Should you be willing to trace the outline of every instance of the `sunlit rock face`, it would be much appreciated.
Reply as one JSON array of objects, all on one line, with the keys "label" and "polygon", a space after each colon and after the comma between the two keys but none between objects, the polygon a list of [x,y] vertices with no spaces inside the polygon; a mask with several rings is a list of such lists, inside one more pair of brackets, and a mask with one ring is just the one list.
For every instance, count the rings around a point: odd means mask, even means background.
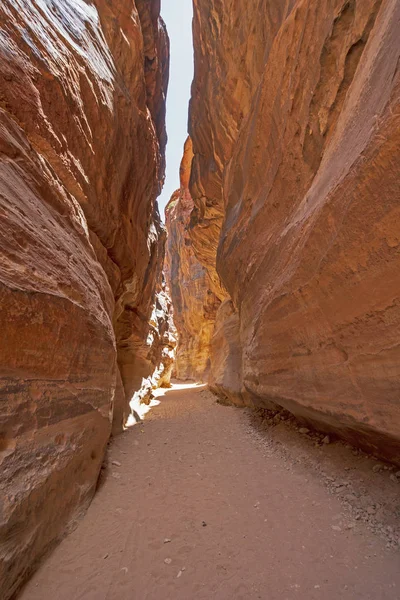
[{"label": "sunlit rock face", "polygon": [[88,503],[94,490],[114,414],[124,412],[137,383],[150,374],[155,362],[135,365],[131,355],[147,345],[156,289],[160,285],[164,235],[154,203],[163,178],[165,137],[164,120],[164,98],[167,80],[168,44],[157,2],[125,0],[2,0],[0,7],[0,239],[1,353],[0,526],[0,588],[5,599],[16,590],[38,559]]},{"label": "sunlit rock face", "polygon": [[202,381],[206,380],[210,367],[210,346],[216,314],[221,300],[214,294],[212,281],[206,269],[199,261],[194,252],[192,242],[188,232],[190,217],[193,207],[193,202],[188,188],[193,154],[191,141],[189,137],[185,144],[184,153],[180,169],[180,190],[174,193],[166,209],[166,222],[168,234],[166,262],[166,269],[174,310],[174,320],[178,333],[178,342],[175,369],[175,375],[180,379]]},{"label": "sunlit rock face", "polygon": [[192,139],[194,155],[189,189],[194,202],[190,223],[190,234],[198,258],[207,268],[216,293],[222,298],[228,297],[216,271],[216,255],[222,222],[225,214],[223,195],[223,179],[225,168],[231,157],[242,125],[249,112],[275,35],[284,19],[290,12],[295,0],[239,0],[205,0],[193,0],[194,75],[189,115],[189,132]]},{"label": "sunlit rock face", "polygon": [[[199,257],[214,279],[217,272],[233,303],[222,306],[211,358],[215,388],[229,400],[233,389],[241,391],[234,400],[249,403],[277,403],[303,418],[400,463],[399,344],[400,324],[400,204],[400,104],[399,39],[400,5],[396,0],[294,2],[195,2],[195,77],[190,119],[194,153],[191,186],[195,207],[191,220],[191,236]],[[242,381],[231,381],[231,364],[235,364]],[[235,356],[220,356],[230,349]]]}]

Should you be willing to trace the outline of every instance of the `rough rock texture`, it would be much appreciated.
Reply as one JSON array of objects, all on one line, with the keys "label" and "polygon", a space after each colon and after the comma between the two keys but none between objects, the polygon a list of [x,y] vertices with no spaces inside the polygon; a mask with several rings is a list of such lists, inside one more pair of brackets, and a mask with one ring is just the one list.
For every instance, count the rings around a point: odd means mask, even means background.
[{"label": "rough rock texture", "polygon": [[[142,0],[51,0],[2,0],[0,7],[0,282],[2,343],[0,347],[1,385],[0,492],[0,585],[2,598],[8,598],[32,569],[38,559],[88,503],[93,493],[110,430],[114,404],[116,417],[124,411],[137,382],[148,376],[153,363],[136,364],[131,355],[146,345],[156,289],[160,282],[164,235],[154,203],[163,178],[164,122],[164,97],[167,80],[168,42],[159,14],[159,3]],[[117,366],[117,346],[122,378]]]},{"label": "rough rock texture", "polygon": [[188,188],[193,155],[191,139],[189,137],[185,144],[184,153],[180,169],[180,190],[175,192],[166,208],[166,222],[168,234],[166,261],[166,269],[174,310],[174,320],[178,334],[178,343],[175,367],[175,374],[179,379],[206,380],[210,365],[210,346],[216,314],[220,301],[213,290],[213,283],[206,269],[196,257],[188,230],[191,213],[193,209],[193,202]]},{"label": "rough rock texture", "polygon": [[153,390],[162,387],[167,388],[171,386],[171,380],[175,359],[175,350],[177,342],[177,333],[173,320],[172,303],[163,272],[159,276],[151,314],[147,326],[147,336],[145,341],[138,345],[136,363],[141,365],[137,372],[139,377],[136,390],[129,397],[128,402],[123,395],[123,401],[114,407],[112,434],[118,434],[124,426],[129,426],[139,421],[141,410],[140,404],[149,404],[154,397]]},{"label": "rough rock texture", "polygon": [[190,218],[191,236],[196,254],[201,262],[206,265],[218,297],[226,298],[227,294],[216,271],[216,254],[222,222],[225,213],[222,184],[225,167],[230,159],[242,124],[249,111],[274,37],[282,21],[296,0],[251,0],[247,1],[227,0],[193,0],[194,12],[193,28],[195,69],[189,115],[189,132],[193,142],[194,154],[190,184],[190,191],[194,201],[194,209]]},{"label": "rough rock texture", "polygon": [[[217,320],[211,383],[230,399],[235,389],[237,402],[281,405],[303,418],[400,463],[399,346],[400,322],[400,160],[400,37],[400,3],[396,0],[296,2],[195,2],[195,77],[190,121],[195,155],[191,188],[196,207],[191,218],[191,234],[198,256],[215,277],[215,250],[218,246],[217,271],[232,300],[229,311],[225,303]],[[232,380],[231,364],[238,365]],[[230,348],[235,355],[221,357]],[[261,54],[251,50],[252,42]]]},{"label": "rough rock texture", "polygon": [[245,403],[242,376],[242,362],[240,336],[240,324],[239,315],[230,299],[223,302],[216,315],[215,327],[213,333],[210,346],[210,371],[208,383],[211,390],[222,399],[237,405],[244,405]]}]

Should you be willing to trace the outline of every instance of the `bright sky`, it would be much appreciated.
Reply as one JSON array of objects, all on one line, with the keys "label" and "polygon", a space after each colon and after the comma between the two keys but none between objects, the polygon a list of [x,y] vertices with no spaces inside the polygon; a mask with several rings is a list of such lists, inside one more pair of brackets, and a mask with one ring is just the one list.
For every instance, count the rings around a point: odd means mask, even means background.
[{"label": "bright sky", "polygon": [[171,50],[169,89],[167,99],[167,131],[168,135],[167,154],[166,179],[163,191],[158,199],[161,217],[164,221],[164,209],[174,191],[179,188],[179,168],[183,152],[183,147],[187,134],[188,106],[190,95],[190,88],[193,76],[192,12],[192,0],[161,0],[161,14],[166,24],[170,40]]}]

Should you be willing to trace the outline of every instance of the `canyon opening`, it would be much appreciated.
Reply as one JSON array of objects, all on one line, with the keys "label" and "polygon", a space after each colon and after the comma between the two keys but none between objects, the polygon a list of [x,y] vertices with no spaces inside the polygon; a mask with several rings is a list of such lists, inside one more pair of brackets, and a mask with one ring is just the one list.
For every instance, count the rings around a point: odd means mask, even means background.
[{"label": "canyon opening", "polygon": [[400,0],[131,0],[0,0],[0,370],[0,599],[5,600],[338,600],[400,600]]}]

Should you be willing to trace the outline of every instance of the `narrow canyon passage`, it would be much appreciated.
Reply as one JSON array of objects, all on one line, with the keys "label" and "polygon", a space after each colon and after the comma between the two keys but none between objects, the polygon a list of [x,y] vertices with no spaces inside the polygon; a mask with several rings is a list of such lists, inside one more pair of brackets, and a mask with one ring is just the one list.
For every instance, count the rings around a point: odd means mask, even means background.
[{"label": "narrow canyon passage", "polygon": [[[328,492],[320,476],[303,460],[295,462],[306,451],[300,446],[292,449],[292,455],[281,452],[278,440],[271,444],[273,428],[261,436],[250,424],[249,413],[239,409],[219,405],[205,387],[175,385],[141,423],[114,440],[109,448],[106,474],[87,513],[74,532],[60,544],[27,585],[20,596],[24,600],[42,600],[47,597],[62,600],[180,600],[199,599],[326,600],[347,599],[394,600],[400,596],[399,555],[388,550],[383,540],[373,535],[361,521],[354,527],[338,498]],[[359,460],[350,454],[339,456],[344,450],[335,445],[321,448],[320,453],[329,452],[348,468],[347,479],[354,480],[361,475]],[[282,432],[290,448],[290,435],[282,422]],[[306,444],[305,438],[296,433],[296,444]]]},{"label": "narrow canyon passage", "polygon": [[[79,600],[319,599],[400,600],[400,0],[0,0],[0,513],[0,600],[30,599]],[[171,384],[171,378],[198,384]]]}]

